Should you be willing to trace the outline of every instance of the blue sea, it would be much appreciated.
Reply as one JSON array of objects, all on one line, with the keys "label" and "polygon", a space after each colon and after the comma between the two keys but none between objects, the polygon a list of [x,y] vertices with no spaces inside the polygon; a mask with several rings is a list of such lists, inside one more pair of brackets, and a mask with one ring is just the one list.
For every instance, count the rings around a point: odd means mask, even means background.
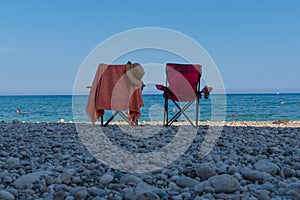
[{"label": "blue sea", "polygon": [[[222,101],[222,105],[218,105],[218,101],[213,101],[214,97],[212,93],[209,99],[201,99],[200,104],[200,121],[204,121],[211,120],[214,112],[219,112],[211,108],[221,106],[226,107],[225,118],[226,121],[273,121],[281,119],[284,120],[300,120],[300,94],[226,94],[226,102]],[[64,95],[47,95],[39,96],[0,96],[0,121],[11,122],[9,121],[16,120],[30,122],[56,122],[62,119],[65,121],[86,122],[89,120],[85,112],[85,108],[88,96],[84,95],[80,96]],[[151,94],[144,94],[143,99],[145,106],[141,108],[142,115],[138,121],[163,121],[163,110],[164,100],[161,94],[149,95]],[[186,113],[194,119],[195,106],[194,104],[191,109]],[[170,110],[171,114],[176,112],[178,109],[170,103]],[[20,109],[21,113],[17,114],[15,109]],[[106,118],[112,111],[106,111]],[[178,120],[186,120],[183,116]],[[282,100],[282,104],[278,103]],[[114,119],[119,121],[119,118]]]}]

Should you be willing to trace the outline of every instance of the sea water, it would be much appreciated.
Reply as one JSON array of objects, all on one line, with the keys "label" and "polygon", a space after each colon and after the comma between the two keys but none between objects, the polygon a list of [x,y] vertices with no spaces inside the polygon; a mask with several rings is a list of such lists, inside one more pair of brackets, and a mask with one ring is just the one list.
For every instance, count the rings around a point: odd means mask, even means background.
[{"label": "sea water", "polygon": [[[300,94],[226,94],[226,101],[222,101],[220,105],[213,101],[214,97],[212,93],[209,99],[200,99],[199,121],[204,121],[211,120],[218,110],[211,108],[225,107],[224,120],[229,121],[273,121],[281,119],[284,120],[300,120]],[[8,122],[15,120],[30,122],[56,122],[62,119],[67,122],[69,121],[76,122],[88,122],[89,120],[86,114],[85,109],[88,97],[87,95],[76,96],[68,95],[44,95],[40,96],[0,96],[0,121]],[[143,100],[145,105],[141,109],[142,114],[139,121],[162,121],[164,113],[164,99],[161,94],[149,95],[151,94],[143,94]],[[195,119],[196,104],[193,104],[186,112],[189,117]],[[169,101],[169,112],[171,115],[177,112],[178,108]],[[105,111],[105,120],[109,117],[112,111]],[[182,115],[178,120],[183,121],[187,119]],[[21,113],[17,115],[16,110],[20,109]],[[117,117],[114,121],[121,120]]]}]

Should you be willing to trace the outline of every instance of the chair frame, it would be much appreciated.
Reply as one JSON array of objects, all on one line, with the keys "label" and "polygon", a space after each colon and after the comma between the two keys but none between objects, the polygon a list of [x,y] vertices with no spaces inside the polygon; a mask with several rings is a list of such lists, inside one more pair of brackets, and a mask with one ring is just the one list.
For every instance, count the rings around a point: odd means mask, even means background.
[{"label": "chair frame", "polygon": [[[101,126],[102,126],[106,127],[117,115],[121,116],[126,122],[130,124],[129,120],[128,119],[125,114],[121,111],[115,111],[113,115],[104,123],[104,115],[103,115],[100,117],[101,119],[100,118],[101,122]],[[134,125],[138,125],[138,120],[136,120],[134,124]]]},{"label": "chair frame", "polygon": [[[163,125],[165,126],[169,126],[173,124],[181,115],[184,115],[185,117],[195,129],[196,128],[198,127],[199,113],[199,104],[201,96],[200,85],[200,79],[202,74],[198,71],[199,77],[197,81],[196,90],[195,92],[196,98],[192,98],[182,107],[179,106],[177,102],[173,99],[171,97],[171,95],[169,91],[169,86],[167,68],[166,69],[166,89],[164,92],[165,96],[166,95],[165,99],[164,112],[164,118]],[[196,108],[195,121],[195,125],[192,121],[186,114],[185,112],[187,108],[195,102],[196,100]],[[169,99],[172,101],[179,110],[169,121],[169,113],[168,111]],[[175,64],[173,63],[169,63],[166,65],[171,64]],[[171,98],[167,98],[168,97],[169,97]]]}]

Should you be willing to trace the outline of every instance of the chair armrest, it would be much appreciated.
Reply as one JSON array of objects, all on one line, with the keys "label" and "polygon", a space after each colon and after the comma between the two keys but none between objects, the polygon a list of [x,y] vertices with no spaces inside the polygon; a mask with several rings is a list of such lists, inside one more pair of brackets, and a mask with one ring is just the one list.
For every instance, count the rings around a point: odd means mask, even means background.
[{"label": "chair armrest", "polygon": [[158,84],[156,86],[157,89],[163,91],[167,91],[168,88],[162,85]]}]

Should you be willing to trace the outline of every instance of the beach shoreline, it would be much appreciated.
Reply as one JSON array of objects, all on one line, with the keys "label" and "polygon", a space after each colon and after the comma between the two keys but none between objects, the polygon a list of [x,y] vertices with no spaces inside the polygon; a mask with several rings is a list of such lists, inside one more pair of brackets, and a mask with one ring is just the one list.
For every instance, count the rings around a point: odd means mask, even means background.
[{"label": "beach shoreline", "polygon": [[[204,126],[239,126],[246,127],[244,126],[263,127],[300,127],[300,121],[298,120],[278,120],[274,121],[199,121],[198,123],[199,127]],[[77,124],[93,124],[90,122],[81,122],[65,121],[62,119],[57,122],[45,122],[41,121],[35,122],[30,122],[14,120],[11,122],[2,121],[1,123],[14,123],[33,124],[39,124],[43,123],[50,124],[72,124],[76,125]],[[154,125],[163,126],[163,122],[161,121],[154,121],[150,122],[146,121],[139,121],[138,124],[139,126],[146,125]],[[123,120],[118,120],[120,121],[113,121],[108,125],[120,125],[125,126],[129,124]],[[189,125],[191,124],[187,121],[183,121],[179,122],[175,122],[171,125],[174,126]],[[101,123],[96,121],[95,125],[101,125]]]},{"label": "beach shoreline", "polygon": [[[214,121],[199,121],[198,123],[200,127],[203,126],[242,126],[265,127],[300,127],[300,121],[294,120],[286,120],[288,121],[282,120],[279,120],[275,121],[224,121],[220,122]],[[162,125],[162,122],[138,122],[142,125],[144,124],[157,125]],[[175,122],[174,124],[175,126],[186,125],[190,125],[189,122],[185,121],[187,122]]]}]

